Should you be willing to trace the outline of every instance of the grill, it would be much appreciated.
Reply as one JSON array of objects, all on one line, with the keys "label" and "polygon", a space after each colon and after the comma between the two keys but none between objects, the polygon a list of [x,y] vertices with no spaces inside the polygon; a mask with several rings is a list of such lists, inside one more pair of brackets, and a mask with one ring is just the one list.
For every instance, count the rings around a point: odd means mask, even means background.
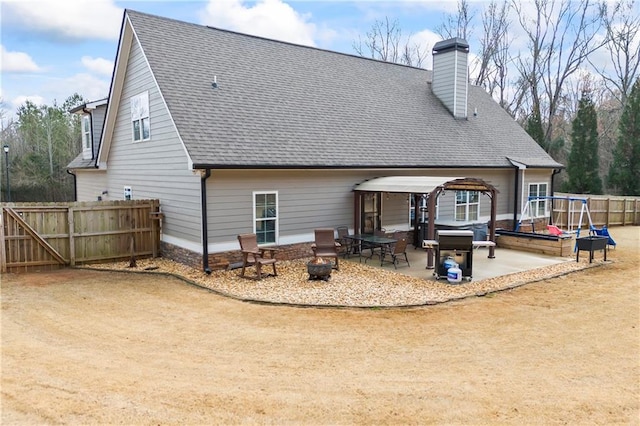
[{"label": "grill", "polygon": [[462,277],[470,281],[472,277],[473,231],[469,230],[438,230],[436,236],[438,243],[435,254],[437,262],[435,275],[437,280],[441,277],[447,277],[447,270],[444,263],[448,257],[452,257],[462,271]]}]

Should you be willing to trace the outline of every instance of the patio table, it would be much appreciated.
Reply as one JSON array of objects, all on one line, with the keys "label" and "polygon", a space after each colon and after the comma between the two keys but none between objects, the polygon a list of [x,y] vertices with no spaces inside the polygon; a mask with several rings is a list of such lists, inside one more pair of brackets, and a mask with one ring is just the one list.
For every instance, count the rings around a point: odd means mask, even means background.
[{"label": "patio table", "polygon": [[373,235],[375,234],[355,234],[353,235],[349,235],[345,237],[354,241],[354,249],[358,246],[359,261],[362,261],[362,247],[363,243],[369,246],[366,248],[371,248],[371,255],[365,258],[365,262],[373,257],[375,247],[380,247],[381,250],[384,250],[391,245],[396,243],[398,241],[396,239]]}]

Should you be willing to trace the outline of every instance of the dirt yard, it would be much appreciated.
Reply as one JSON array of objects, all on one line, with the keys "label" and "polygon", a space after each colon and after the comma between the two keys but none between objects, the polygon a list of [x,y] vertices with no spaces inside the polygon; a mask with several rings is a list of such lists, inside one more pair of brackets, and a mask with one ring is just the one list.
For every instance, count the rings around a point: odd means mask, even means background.
[{"label": "dirt yard", "polygon": [[410,309],[338,309],[298,308],[245,303],[219,296],[171,277],[85,270],[65,270],[47,274],[3,275],[1,288],[2,424],[475,424],[640,424],[640,227],[612,228],[618,247],[610,252],[612,263],[511,290],[439,305]]}]

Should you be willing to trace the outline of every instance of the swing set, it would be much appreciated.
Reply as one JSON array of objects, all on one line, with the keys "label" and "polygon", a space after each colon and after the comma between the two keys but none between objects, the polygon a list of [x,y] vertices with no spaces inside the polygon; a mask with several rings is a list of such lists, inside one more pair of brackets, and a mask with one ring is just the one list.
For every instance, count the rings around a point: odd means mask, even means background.
[{"label": "swing set", "polygon": [[[588,220],[589,230],[589,235],[598,235],[608,237],[608,245],[614,246],[617,244],[610,235],[606,226],[598,229],[593,225],[586,198],[572,197],[542,196],[529,196],[518,221],[515,231],[518,232],[522,223],[529,220],[532,232],[536,234],[534,224],[535,210],[539,209],[541,200],[551,200],[552,207],[554,199],[568,202],[567,227],[567,231],[563,230],[550,222],[546,227],[549,234],[558,236],[572,233],[576,233],[576,238],[579,238],[585,216]],[[574,222],[574,218],[578,211],[579,207],[579,217],[577,222]],[[561,212],[558,212],[556,223],[558,223]],[[546,210],[546,202],[544,205]]]}]

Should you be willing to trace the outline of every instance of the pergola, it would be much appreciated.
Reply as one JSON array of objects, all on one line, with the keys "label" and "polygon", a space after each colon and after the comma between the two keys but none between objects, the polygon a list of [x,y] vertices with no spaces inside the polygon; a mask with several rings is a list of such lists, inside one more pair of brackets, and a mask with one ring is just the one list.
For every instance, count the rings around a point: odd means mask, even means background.
[{"label": "pergola", "polygon": [[[435,212],[437,199],[442,192],[451,190],[462,191],[476,191],[487,195],[491,200],[491,216],[489,226],[489,240],[495,243],[495,226],[497,211],[497,196],[498,190],[492,185],[481,179],[473,178],[440,177],[426,176],[389,176],[371,179],[355,186],[354,192],[389,192],[423,194],[429,194],[427,207],[429,212]],[[427,231],[427,239],[431,240],[435,239],[435,220],[434,215],[429,215]],[[354,212],[356,229],[360,228],[360,199],[358,195],[355,199]],[[428,248],[428,268],[433,268],[433,260],[432,249]],[[490,245],[488,258],[495,258],[495,247]]]}]

